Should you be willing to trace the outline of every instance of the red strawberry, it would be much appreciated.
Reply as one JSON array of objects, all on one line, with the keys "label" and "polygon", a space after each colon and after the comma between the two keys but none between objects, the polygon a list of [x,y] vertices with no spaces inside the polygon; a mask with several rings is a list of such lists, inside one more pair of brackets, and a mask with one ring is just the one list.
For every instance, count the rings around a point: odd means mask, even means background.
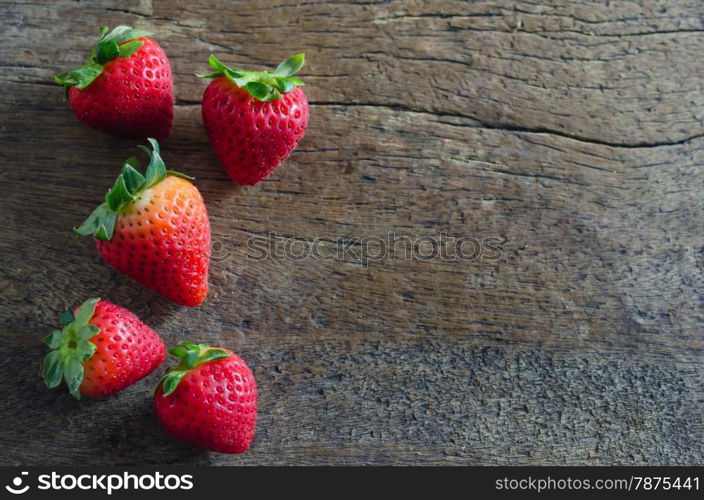
[{"label": "red strawberry", "polygon": [[67,310],[62,317],[63,329],[54,331],[43,340],[52,350],[44,360],[43,377],[48,387],[53,388],[58,386],[64,377],[72,395],[79,400],[80,395],[94,398],[107,396],[117,393],[151,373],[163,362],[166,355],[165,345],[159,336],[130,311],[109,302],[94,298],[86,301],[74,311],[75,316]]},{"label": "red strawberry", "polygon": [[155,393],[156,412],[164,428],[177,439],[190,445],[207,448],[222,453],[241,453],[247,450],[254,436],[257,410],[257,394],[256,385],[252,372],[241,358],[227,349],[212,348],[205,344],[197,345],[183,342],[169,352],[180,359],[180,364],[169,371],[159,383]]},{"label": "red strawberry", "polygon": [[309,116],[308,102],[302,88],[303,83],[293,75],[299,71],[304,63],[304,54],[298,54],[281,63],[273,72],[265,71],[259,72],[230,68],[219,62],[214,56],[210,56],[209,63],[216,72],[202,77],[214,79],[204,92],[202,104],[202,116],[211,144],[229,176],[238,184],[253,185],[265,178],[284,161],[295,148],[305,132]]},{"label": "red strawberry", "polygon": [[66,87],[71,107],[78,118],[93,127],[107,133],[123,137],[141,139],[154,136],[159,140],[165,140],[171,132],[173,121],[173,88],[170,64],[162,48],[153,40],[147,37],[150,33],[125,26],[118,26],[108,34],[108,27],[101,27],[101,37],[97,45],[92,48],[88,61],[81,67],[55,76],[55,82]]},{"label": "red strawberry", "polygon": [[107,193],[105,203],[99,206],[76,231],[80,235],[95,235],[98,251],[108,263],[118,270],[174,302],[187,306],[196,306],[202,303],[208,292],[208,272],[210,253],[210,228],[205,204],[197,188],[177,172],[166,170],[156,139],[149,139],[154,151],[142,147],[150,156],[150,163],[144,176],[134,169],[140,165],[135,158],[127,160],[113,187]]}]

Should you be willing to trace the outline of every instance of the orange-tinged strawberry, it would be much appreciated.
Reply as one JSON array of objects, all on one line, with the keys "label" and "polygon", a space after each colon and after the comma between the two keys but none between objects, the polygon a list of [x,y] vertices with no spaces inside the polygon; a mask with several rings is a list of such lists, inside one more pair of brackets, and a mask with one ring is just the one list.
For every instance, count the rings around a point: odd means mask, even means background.
[{"label": "orange-tinged strawberry", "polygon": [[128,159],[114,185],[107,194],[105,203],[99,206],[77,230],[78,234],[95,236],[98,251],[105,260],[116,269],[176,303],[187,306],[197,306],[203,302],[208,292],[208,272],[210,253],[210,230],[206,207],[198,189],[179,173],[167,171],[160,156],[158,142],[149,138],[153,151],[144,148],[150,155],[150,163],[144,176],[135,169],[139,166],[134,158]]},{"label": "orange-tinged strawberry", "polygon": [[52,350],[45,358],[43,372],[45,383],[51,388],[57,387],[64,378],[72,395],[79,400],[81,395],[89,397],[103,397],[115,394],[153,372],[164,360],[166,353],[165,345],[159,336],[136,316],[125,308],[97,298],[86,301],[71,313],[67,310],[62,317],[63,330],[55,330],[43,340]]}]

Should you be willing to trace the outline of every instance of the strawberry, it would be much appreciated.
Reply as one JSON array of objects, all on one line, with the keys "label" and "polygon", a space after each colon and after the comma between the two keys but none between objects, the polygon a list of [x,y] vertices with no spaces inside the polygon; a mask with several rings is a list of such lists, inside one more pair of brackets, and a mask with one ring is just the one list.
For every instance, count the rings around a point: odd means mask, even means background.
[{"label": "strawberry", "polygon": [[257,395],[256,384],[251,370],[240,357],[226,349],[183,342],[169,352],[180,359],[180,364],[168,372],[159,383],[154,395],[156,412],[164,428],[177,439],[188,444],[209,449],[222,453],[242,453],[247,450],[254,436],[257,410]]},{"label": "strawberry", "polygon": [[166,355],[166,348],[160,337],[128,310],[95,297],[86,301],[72,313],[67,310],[62,317],[63,330],[55,330],[43,340],[53,350],[44,358],[43,377],[48,388],[56,388],[64,377],[72,395],[77,399],[82,395],[95,398],[108,396],[117,393],[151,373],[163,362]]},{"label": "strawberry", "polygon": [[123,137],[139,139],[155,137],[159,140],[165,140],[171,132],[173,121],[173,89],[171,68],[165,52],[155,41],[147,37],[150,33],[125,26],[118,26],[108,34],[108,27],[102,27],[100,40],[91,50],[89,58],[84,65],[56,76],[54,82],[66,87],[70,104],[76,116],[90,126],[107,133]]},{"label": "strawberry", "polygon": [[205,90],[202,102],[202,116],[210,142],[229,176],[238,184],[253,185],[265,178],[284,161],[295,148],[303,136],[307,126],[309,116],[308,101],[301,87],[303,83],[294,76],[304,64],[304,54],[298,54],[281,63],[274,71],[248,71],[227,67],[211,55],[208,62],[216,72],[201,77],[214,79]]},{"label": "strawberry", "polygon": [[208,272],[210,253],[210,231],[206,207],[198,189],[181,174],[166,169],[156,140],[148,139],[154,151],[142,146],[151,158],[144,177],[137,169],[140,165],[134,157],[127,160],[113,187],[108,191],[104,201],[76,231],[80,235],[94,235],[99,253],[113,267],[174,302],[187,306],[196,306],[202,303],[208,292]]}]

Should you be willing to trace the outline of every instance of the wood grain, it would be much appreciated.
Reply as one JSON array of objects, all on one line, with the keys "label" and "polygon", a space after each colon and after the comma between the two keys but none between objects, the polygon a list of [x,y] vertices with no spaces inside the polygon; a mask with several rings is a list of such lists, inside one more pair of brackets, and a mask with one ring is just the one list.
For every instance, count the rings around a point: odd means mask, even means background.
[{"label": "wood grain", "polygon": [[[152,1],[148,0],[76,2],[60,0],[47,5],[35,2],[0,2],[0,117],[0,256],[0,323],[5,339],[0,365],[2,464],[548,464],[703,464],[704,201],[704,90],[700,76],[704,8],[699,1],[518,1],[298,2]],[[100,134],[76,121],[51,77],[82,61],[99,25],[127,24],[150,29],[169,55],[174,72],[177,102],[175,131],[162,148],[168,166],[194,176],[208,206],[216,248],[209,300],[196,310],[177,307],[116,273],[100,260],[90,240],[75,240],[70,231],[95,207],[136,144]],[[54,327],[60,309],[97,295],[132,309],[172,344],[185,337],[234,348],[253,366],[260,390],[260,418],[253,448],[242,457],[210,454],[173,443],[158,427],[148,395],[159,374],[108,400],[73,402],[64,391],[46,391],[39,378],[43,336]],[[311,121],[305,138],[286,164],[257,187],[239,188],[228,180],[209,147],[200,118],[200,96],[206,84],[192,75],[205,70],[209,52],[228,63],[254,68],[272,64],[300,50],[308,56],[302,75],[311,104]],[[375,250],[356,239],[389,237],[390,233],[415,239],[439,237],[497,238],[501,255],[472,259],[403,259],[400,251],[360,264],[361,255]],[[252,238],[302,248],[319,240],[326,259],[252,259]]]}]

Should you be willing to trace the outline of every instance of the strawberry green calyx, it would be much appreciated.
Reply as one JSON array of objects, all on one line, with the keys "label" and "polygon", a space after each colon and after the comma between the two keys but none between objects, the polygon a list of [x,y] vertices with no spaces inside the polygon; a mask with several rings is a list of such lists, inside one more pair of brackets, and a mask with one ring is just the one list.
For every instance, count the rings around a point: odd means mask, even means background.
[{"label": "strawberry green calyx", "polygon": [[152,150],[144,146],[138,146],[149,155],[150,161],[144,176],[139,172],[140,166],[139,161],[134,157],[127,160],[124,165],[112,188],[107,192],[104,203],[97,207],[85,221],[79,227],[73,230],[80,236],[94,235],[95,239],[110,240],[113,234],[118,214],[144,191],[163,181],[167,175],[174,175],[190,179],[191,178],[175,171],[167,170],[161,157],[158,141],[149,137],[148,142],[152,145]]},{"label": "strawberry green calyx", "polygon": [[61,384],[62,377],[66,382],[73,398],[80,399],[79,388],[83,380],[84,372],[83,363],[91,358],[96,350],[96,346],[88,340],[101,331],[98,327],[88,323],[93,316],[99,298],[92,298],[84,302],[79,308],[75,316],[68,310],[61,315],[62,330],[55,330],[43,339],[44,343],[53,350],[45,358],[43,368],[43,378],[48,388],[54,388]]},{"label": "strawberry green calyx", "polygon": [[102,72],[105,64],[117,58],[128,58],[144,45],[138,38],[151,35],[151,33],[143,30],[136,29],[126,26],[118,26],[108,33],[109,28],[104,26],[100,28],[101,35],[98,43],[91,48],[90,56],[84,65],[55,76],[54,82],[67,88],[74,86],[79,89],[84,89],[94,81]]},{"label": "strawberry green calyx", "polygon": [[157,385],[157,390],[160,385],[163,389],[163,396],[167,396],[173,393],[185,375],[195,368],[205,363],[230,357],[231,353],[223,349],[217,348],[212,348],[206,344],[195,344],[184,341],[168,352],[181,360],[178,366],[169,370],[165,376],[161,379]]},{"label": "strawberry green calyx", "polygon": [[248,71],[236,68],[231,68],[223,64],[212,55],[209,58],[209,64],[216,71],[206,75],[196,75],[201,78],[215,78],[224,76],[238,87],[246,89],[249,94],[260,101],[269,102],[278,99],[284,94],[292,91],[296,88],[305,84],[294,75],[304,66],[305,55],[301,53],[291,57],[283,62],[273,71]]}]

